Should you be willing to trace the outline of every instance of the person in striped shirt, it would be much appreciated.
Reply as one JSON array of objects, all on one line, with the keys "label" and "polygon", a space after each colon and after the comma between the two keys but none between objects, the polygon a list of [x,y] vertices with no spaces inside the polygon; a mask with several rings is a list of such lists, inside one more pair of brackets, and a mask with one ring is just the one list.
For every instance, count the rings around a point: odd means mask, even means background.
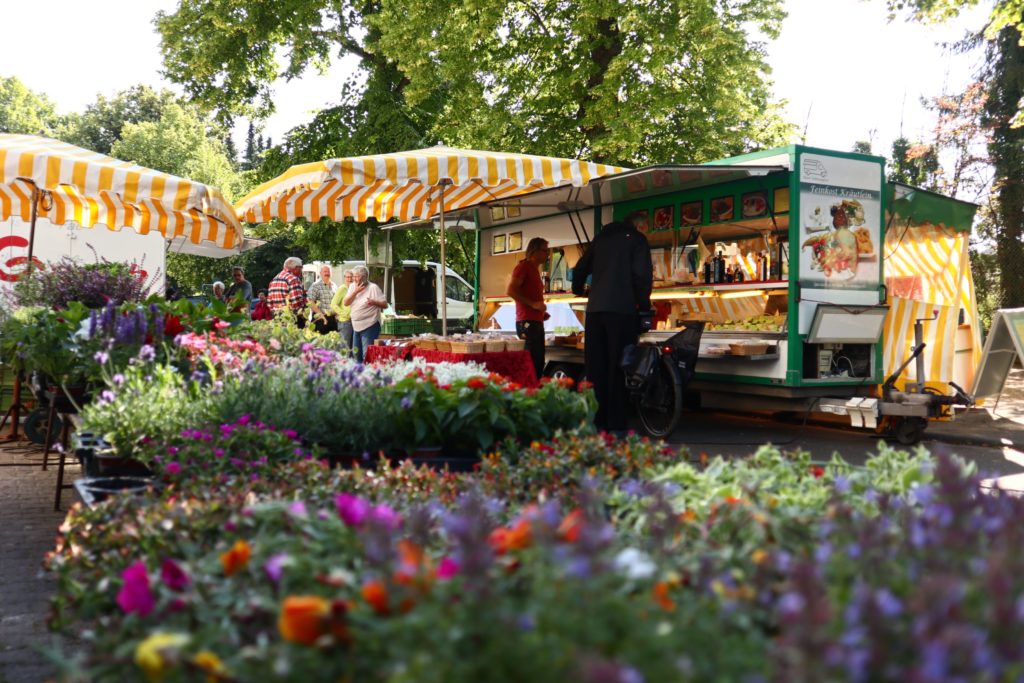
[{"label": "person in striped shirt", "polygon": [[297,326],[303,328],[306,322],[305,316],[306,296],[301,280],[302,266],[302,259],[293,256],[286,259],[282,270],[271,282],[268,289],[268,304],[274,312],[287,307],[295,313]]}]

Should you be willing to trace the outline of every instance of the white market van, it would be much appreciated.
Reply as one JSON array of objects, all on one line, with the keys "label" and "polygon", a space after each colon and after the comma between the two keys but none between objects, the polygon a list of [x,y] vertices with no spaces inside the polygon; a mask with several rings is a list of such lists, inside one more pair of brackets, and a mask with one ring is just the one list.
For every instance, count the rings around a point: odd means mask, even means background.
[{"label": "white market van", "polygon": [[[442,306],[440,267],[439,263],[405,260],[399,268],[390,269],[390,283],[385,283],[381,267],[370,268],[371,279],[383,288],[393,311],[399,315],[410,314],[439,319]],[[471,319],[474,313],[474,288],[450,268],[446,268],[446,291],[447,317],[450,322]],[[365,261],[354,260],[337,263],[315,261],[303,264],[303,284],[307,288],[318,279],[322,265],[329,265],[332,270],[332,281],[337,284],[343,283],[344,272],[360,265],[365,265]]]}]

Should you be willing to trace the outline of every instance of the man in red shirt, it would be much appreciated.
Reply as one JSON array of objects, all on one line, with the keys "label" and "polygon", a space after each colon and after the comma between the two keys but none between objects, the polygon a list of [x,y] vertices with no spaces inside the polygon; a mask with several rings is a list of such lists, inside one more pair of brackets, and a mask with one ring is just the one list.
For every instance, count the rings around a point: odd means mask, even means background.
[{"label": "man in red shirt", "polygon": [[298,327],[303,328],[306,322],[304,314],[304,309],[306,305],[306,297],[301,278],[302,270],[302,260],[297,257],[290,257],[285,260],[283,270],[271,281],[268,291],[268,303],[273,312],[288,306],[295,314]]},{"label": "man in red shirt", "polygon": [[506,294],[516,302],[516,331],[519,338],[526,341],[526,348],[530,353],[538,379],[542,376],[545,361],[544,340],[544,320],[548,317],[544,300],[544,284],[541,278],[539,268],[547,261],[549,253],[548,242],[541,238],[537,237],[530,240],[527,246],[525,259],[521,260],[513,270]]}]

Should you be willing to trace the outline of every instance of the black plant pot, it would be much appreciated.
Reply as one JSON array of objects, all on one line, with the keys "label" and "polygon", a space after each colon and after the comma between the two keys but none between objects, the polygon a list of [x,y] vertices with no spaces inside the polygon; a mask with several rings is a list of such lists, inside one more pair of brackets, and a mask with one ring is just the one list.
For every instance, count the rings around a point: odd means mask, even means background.
[{"label": "black plant pot", "polygon": [[87,477],[152,477],[154,473],[149,467],[137,460],[119,456],[106,440],[101,437],[90,432],[78,432],[73,435],[73,445],[74,451]]},{"label": "black plant pot", "polygon": [[119,494],[128,494],[139,495],[144,493],[157,485],[154,479],[149,477],[88,477],[74,481],[75,489],[84,504],[89,507],[94,507],[111,496]]},{"label": "black plant pot", "polygon": [[462,473],[473,472],[481,461],[481,457],[472,449],[448,447],[437,449],[430,449],[428,454],[426,449],[412,450],[409,455],[400,459],[411,461],[416,467],[425,466],[438,471],[447,471],[455,473]]}]

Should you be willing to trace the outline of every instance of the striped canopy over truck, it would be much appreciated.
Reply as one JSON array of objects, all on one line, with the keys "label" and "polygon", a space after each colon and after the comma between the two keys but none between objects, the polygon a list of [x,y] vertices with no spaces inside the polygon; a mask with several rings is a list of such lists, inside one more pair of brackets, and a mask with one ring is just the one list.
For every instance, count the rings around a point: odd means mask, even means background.
[{"label": "striped canopy over truck", "polygon": [[[974,286],[967,247],[977,206],[916,188],[897,184],[889,186],[890,196],[883,256],[885,278],[891,307],[886,319],[884,332],[883,367],[886,375],[894,372],[909,355],[914,344],[914,320],[923,320],[927,385],[940,393],[949,393],[947,382],[952,380],[964,387],[973,386],[973,376],[982,356],[981,325],[978,319]],[[900,376],[899,386],[905,381],[915,381],[915,364],[911,363]]]},{"label": "striped canopy over truck", "polygon": [[[403,221],[429,218],[442,211],[451,211],[490,200],[513,197],[539,189],[565,185],[584,186],[593,178],[621,171],[618,167],[577,160],[518,154],[470,150],[439,146],[426,149],[368,156],[332,159],[293,166],[281,175],[261,185],[235,205],[239,217],[250,223],[266,222],[275,218],[288,222],[301,218],[316,221],[324,217],[339,221],[349,218],[359,221],[375,218],[382,222],[397,218]],[[448,187],[442,196],[441,187]]]},{"label": "striped canopy over truck", "polygon": [[185,253],[190,251],[187,245],[194,245],[199,252],[204,249],[235,250],[242,244],[242,228],[231,206],[216,188],[119,160],[53,139],[29,135],[0,134],[0,221],[16,216],[29,223],[35,207],[38,216],[56,225],[75,222],[85,228],[103,224],[113,231],[127,226],[141,234],[159,232],[165,239],[186,242]]}]

